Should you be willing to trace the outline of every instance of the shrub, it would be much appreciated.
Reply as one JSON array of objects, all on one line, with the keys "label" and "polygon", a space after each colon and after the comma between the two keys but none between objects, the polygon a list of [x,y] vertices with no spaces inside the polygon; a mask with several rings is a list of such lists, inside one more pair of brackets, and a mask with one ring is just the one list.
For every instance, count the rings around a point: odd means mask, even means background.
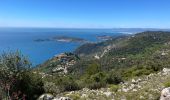
[{"label": "shrub", "polygon": [[87,66],[86,73],[88,75],[92,75],[97,73],[100,72],[100,67],[98,63],[97,62],[93,62]]},{"label": "shrub", "polygon": [[111,72],[107,75],[106,80],[106,82],[109,84],[118,84],[123,81],[121,75],[115,72]]},{"label": "shrub", "polygon": [[106,85],[106,79],[105,81],[106,77],[105,73],[99,72],[99,73],[89,76],[86,77],[84,81],[85,87],[92,89],[98,89],[102,87],[105,87]]},{"label": "shrub", "polygon": [[44,87],[43,89],[44,83],[43,84],[42,79],[40,75],[32,73],[33,72],[24,72],[24,73],[20,75],[20,80],[18,82],[18,89],[25,94],[27,99],[31,100],[33,99],[37,99],[39,95],[43,94],[44,92]]},{"label": "shrub", "polygon": [[60,92],[66,91],[70,91],[79,90],[80,88],[78,84],[75,80],[76,79],[74,79],[70,76],[63,76],[61,77],[57,77],[55,80],[56,87],[57,85],[60,90]]},{"label": "shrub", "polygon": [[87,84],[87,88],[92,89],[99,89],[106,86],[106,84],[104,83],[98,82],[94,82],[90,84]]},{"label": "shrub", "polygon": [[164,83],[165,88],[166,87],[170,87],[170,81],[168,81]]},{"label": "shrub", "polygon": [[[30,66],[30,64],[28,60],[22,55],[18,52],[12,53],[14,52],[8,52],[10,53],[5,53],[0,56],[0,82],[2,90],[3,91],[4,91],[6,95],[5,98],[9,99],[15,95],[15,97],[18,97],[18,93],[19,91],[22,92],[21,91],[17,89],[19,88],[17,86],[19,83],[20,78],[21,74],[22,73],[28,70]],[[22,93],[19,93],[19,95],[20,94]]]},{"label": "shrub", "polygon": [[130,68],[125,69],[122,75],[124,76],[122,77],[129,79],[127,78],[137,77],[135,76],[149,75],[150,73],[154,73],[155,72],[152,68],[147,66],[144,66],[140,65],[143,67],[139,67],[135,66]]},{"label": "shrub", "polygon": [[4,94],[3,99],[35,99],[34,96],[34,94],[39,94],[43,92],[43,89],[40,87],[43,85],[41,81],[41,77],[40,79],[37,79],[37,76],[33,77],[35,76],[31,73],[30,72],[30,67],[31,65],[27,59],[27,58],[22,55],[17,51],[18,52],[13,52],[5,53],[0,56],[0,87],[5,95]]},{"label": "shrub", "polygon": [[74,100],[80,100],[80,98],[81,98],[79,94],[72,94],[68,96]]},{"label": "shrub", "polygon": [[44,85],[44,89],[46,93],[53,93],[51,94],[56,93],[56,94],[60,93],[60,89],[59,89],[57,85],[56,87],[56,84],[52,82],[45,82]]},{"label": "shrub", "polygon": [[110,90],[114,92],[117,92],[119,88],[119,86],[117,85],[111,84],[113,85],[109,85]]}]

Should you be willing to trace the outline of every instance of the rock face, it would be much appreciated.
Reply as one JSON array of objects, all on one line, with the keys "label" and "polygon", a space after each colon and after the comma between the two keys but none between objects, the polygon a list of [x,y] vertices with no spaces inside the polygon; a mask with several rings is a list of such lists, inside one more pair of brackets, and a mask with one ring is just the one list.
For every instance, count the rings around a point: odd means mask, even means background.
[{"label": "rock face", "polygon": [[72,100],[68,97],[61,97],[58,99],[53,99],[56,100]]},{"label": "rock face", "polygon": [[170,100],[170,87],[169,87],[167,88],[166,88],[161,91],[161,95],[160,100]]},{"label": "rock face", "polygon": [[51,100],[55,97],[53,95],[49,94],[43,94],[37,99],[40,100]]},{"label": "rock face", "polygon": [[166,68],[163,68],[163,72],[165,76],[166,75],[169,74],[170,70],[170,69]]},{"label": "rock face", "polygon": [[43,94],[36,100],[73,100],[68,97],[54,97],[53,95],[49,94]]}]

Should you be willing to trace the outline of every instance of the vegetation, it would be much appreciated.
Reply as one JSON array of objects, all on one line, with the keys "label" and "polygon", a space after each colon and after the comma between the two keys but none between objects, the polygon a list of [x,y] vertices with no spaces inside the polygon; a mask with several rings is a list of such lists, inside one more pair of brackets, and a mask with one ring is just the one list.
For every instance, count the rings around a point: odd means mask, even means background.
[{"label": "vegetation", "polygon": [[0,90],[1,94],[0,97],[2,99],[33,99],[37,98],[40,94],[44,92],[41,86],[43,85],[41,79],[42,78],[39,78],[33,74],[31,72],[30,65],[31,65],[27,59],[18,52],[14,53],[8,52],[10,53],[5,53],[1,55],[0,60]]},{"label": "vegetation", "polygon": [[170,87],[170,80],[166,80],[168,81],[164,82],[164,86],[166,87]]},{"label": "vegetation", "polygon": [[[67,89],[67,86],[62,86],[62,91],[70,91],[80,89],[86,87],[92,89],[98,89],[102,87],[107,87],[111,85],[113,85],[113,90],[116,90],[116,85],[127,80],[132,78],[137,77],[144,75],[148,75],[151,73],[155,73],[161,70],[165,67],[169,67],[170,61],[170,54],[169,56],[170,49],[169,45],[170,37],[170,33],[168,32],[154,32],[148,31],[131,36],[118,37],[112,40],[105,41],[100,43],[90,43],[82,45],[82,46],[75,51],[77,57],[79,54],[80,58],[70,69],[69,67],[69,72],[66,77],[65,75],[64,77],[60,76],[59,78],[55,78],[55,80],[48,80],[54,82],[58,86],[60,87],[63,83],[59,84],[58,82],[62,82],[61,78],[68,82],[65,83],[69,83],[71,82],[73,84],[66,84],[71,88]],[[111,46],[110,50],[105,53],[100,59],[95,59],[93,58],[94,54],[102,54],[102,52],[109,46]],[[59,75],[56,72],[55,75]],[[70,78],[67,77],[72,77],[70,81]],[[54,73],[53,76],[54,78]],[[76,86],[78,87],[73,87]]]},{"label": "vegetation", "polygon": [[[19,53],[4,53],[0,58],[0,90],[2,95],[1,98],[26,98],[31,100],[37,98],[40,94],[45,93],[59,94],[64,92],[73,91],[79,90],[83,88],[95,89],[99,89],[105,87],[109,87],[113,92],[117,92],[119,88],[120,83],[136,77],[141,77],[152,73],[156,73],[166,67],[166,68],[170,67],[170,32],[152,32],[148,31],[148,32],[139,33],[131,36],[117,37],[117,38],[99,43],[95,43],[93,44],[89,43],[83,45],[74,52],[76,54],[70,53],[64,53],[64,57],[55,57],[40,65],[33,69],[30,69],[31,65],[28,60]],[[67,67],[70,63],[72,62],[68,68],[68,72],[63,74],[58,72],[54,72],[53,69],[60,67]],[[78,99],[81,97],[78,95],[72,95],[72,98]],[[95,59],[94,56],[96,54],[100,55],[100,59]],[[163,84],[165,87],[169,86],[169,81]]]},{"label": "vegetation", "polygon": [[[109,84],[119,84],[119,83],[134,77],[138,77],[144,75],[149,75],[150,73],[154,73],[159,71],[163,69],[161,68],[167,67],[168,69],[170,63],[169,54],[170,49],[169,45],[170,37],[170,33],[168,32],[153,32],[147,31],[149,32],[145,32],[137,34],[133,36],[123,37],[116,38],[116,39],[103,42],[96,44],[90,44],[84,45],[76,50],[77,55],[87,55],[86,57],[90,57],[89,55],[93,55],[89,52],[93,52],[94,54],[98,54],[100,55],[106,46],[112,46],[111,50],[110,50],[102,57],[98,60],[94,60],[94,58],[89,58],[92,60],[81,58],[81,59],[78,63],[73,66],[71,71],[70,72],[82,77],[78,78],[78,80],[82,80],[83,82],[82,83],[86,84],[85,87],[88,87],[87,83],[88,84],[93,85],[89,87],[93,89],[98,88],[105,87]],[[89,49],[88,45],[90,45]]]},{"label": "vegetation", "polygon": [[117,92],[119,88],[119,86],[117,85],[113,85],[115,84],[111,85],[108,87],[112,90],[110,91]]}]

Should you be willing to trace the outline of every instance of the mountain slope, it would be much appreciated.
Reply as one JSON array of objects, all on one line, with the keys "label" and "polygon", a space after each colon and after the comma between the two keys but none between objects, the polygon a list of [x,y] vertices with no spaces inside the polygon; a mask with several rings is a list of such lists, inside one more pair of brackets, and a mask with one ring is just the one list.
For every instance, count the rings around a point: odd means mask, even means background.
[{"label": "mountain slope", "polygon": [[146,31],[148,32],[144,32],[133,35],[128,36],[124,36],[118,37],[114,39],[109,41],[105,41],[100,43],[91,43],[85,44],[81,46],[75,50],[75,53],[79,55],[88,55],[100,52],[109,46],[111,50],[113,55],[122,54],[124,55],[125,51],[127,53],[133,53],[131,54],[137,53],[143,50],[144,48],[149,47],[155,44],[161,44],[166,42],[169,41],[169,32],[153,31]]},{"label": "mountain slope", "polygon": [[107,88],[104,88],[96,90],[92,90],[85,88],[81,90],[77,91],[66,92],[58,95],[63,96],[69,96],[69,97],[74,99],[75,100],[95,100],[93,99],[102,100],[140,100],[159,100],[162,89],[163,89],[166,87],[170,86],[170,69],[164,68],[163,70],[158,73],[152,74],[145,76],[134,78],[124,82],[118,85],[111,85]]},{"label": "mountain slope", "polygon": [[[90,62],[91,61],[96,60],[94,59],[96,54],[101,58],[99,59],[95,59],[100,63],[102,71],[103,70],[105,70],[109,71],[110,69],[119,68],[126,68],[130,67],[130,68],[134,67],[134,69],[138,69],[138,67],[148,67],[148,70],[151,66],[155,66],[159,68],[153,70],[158,70],[162,68],[164,63],[165,66],[170,66],[165,63],[170,61],[169,60],[168,55],[169,50],[170,32],[152,31],[147,31],[130,36],[122,37],[117,38],[110,41],[106,41],[101,43],[93,44],[86,44],[82,46],[75,51],[80,57],[83,55],[85,56],[81,57],[86,59],[81,60],[81,62],[85,62],[89,63],[89,59],[91,58]],[[86,66],[81,66],[81,64],[76,65],[78,66],[73,67],[73,70],[78,72],[76,73],[82,72],[82,67],[84,67],[83,70],[86,70],[84,69],[88,67]],[[162,64],[158,62],[162,61]]]},{"label": "mountain slope", "polygon": [[[164,82],[169,82],[168,77],[169,79],[169,74],[166,76],[164,76],[164,72],[159,72],[164,68],[170,68],[170,32],[151,31],[144,32],[129,36],[115,38],[115,39],[99,43],[91,44],[85,44],[79,48],[73,53],[77,53],[75,54],[71,53],[71,57],[76,62],[67,68],[67,73],[63,74],[66,67],[62,65],[60,60],[56,60],[60,55],[55,57],[43,64],[39,68],[46,73],[47,72],[48,74],[44,79],[46,86],[48,87],[46,92],[49,92],[48,88],[56,90],[50,90],[51,93],[65,95],[66,94],[70,97],[76,100],[87,98],[88,100],[99,99],[106,99],[110,100],[113,99],[118,100],[126,98],[128,100],[132,100],[128,98],[134,97],[134,100],[144,100],[149,99],[153,100],[157,99],[162,88],[164,88]],[[55,69],[60,67],[63,66],[63,71],[55,71],[55,74],[49,70]],[[70,55],[66,54],[65,58],[70,58]],[[69,63],[68,60],[66,60],[66,63]],[[135,81],[130,81],[135,78]],[[136,80],[140,81],[142,82],[136,82]],[[48,71],[44,71],[46,68]],[[94,57],[97,55],[99,57]],[[59,61],[60,63],[56,63]],[[150,79],[146,79],[149,77]],[[110,89],[114,91],[110,91]],[[84,94],[83,96],[80,94]]]}]

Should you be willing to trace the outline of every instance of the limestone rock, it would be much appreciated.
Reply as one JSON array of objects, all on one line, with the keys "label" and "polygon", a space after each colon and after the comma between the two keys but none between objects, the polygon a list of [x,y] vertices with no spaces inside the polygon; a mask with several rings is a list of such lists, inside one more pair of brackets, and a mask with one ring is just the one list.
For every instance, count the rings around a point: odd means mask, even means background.
[{"label": "limestone rock", "polygon": [[112,92],[104,92],[104,94],[108,97],[110,97],[112,94]]},{"label": "limestone rock", "polygon": [[[60,97],[58,100],[72,100],[69,97]],[[56,99],[57,100],[57,99]]]},{"label": "limestone rock", "polygon": [[170,87],[169,87],[167,88],[166,88],[161,91],[161,95],[160,100],[170,100]]},{"label": "limestone rock", "polygon": [[170,69],[166,68],[163,68],[163,72],[165,75],[169,73],[170,73]]},{"label": "limestone rock", "polygon": [[47,94],[43,94],[37,99],[40,100],[51,100],[55,97],[51,94],[45,93]]}]

